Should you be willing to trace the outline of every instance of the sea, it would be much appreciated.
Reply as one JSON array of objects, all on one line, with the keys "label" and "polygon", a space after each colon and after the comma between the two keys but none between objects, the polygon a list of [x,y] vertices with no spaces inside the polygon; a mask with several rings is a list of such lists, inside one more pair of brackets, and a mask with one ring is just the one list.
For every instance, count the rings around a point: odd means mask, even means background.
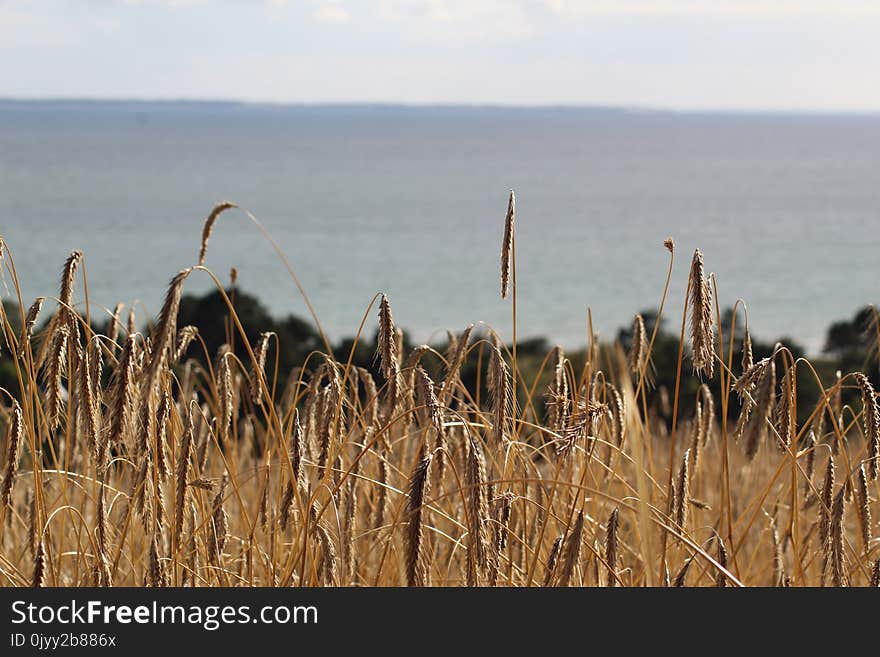
[{"label": "sea", "polygon": [[[511,337],[511,299],[500,298],[499,259],[509,191],[516,192],[517,337],[542,337],[573,350],[586,342],[589,317],[600,339],[610,339],[638,313],[659,306],[670,257],[662,241],[675,239],[675,263],[665,314],[670,330],[680,325],[689,262],[696,247],[703,251],[707,271],[715,274],[722,308],[743,300],[754,337],[769,341],[786,335],[815,354],[822,350],[828,325],[880,299],[880,115],[694,113],[621,108],[398,106],[385,105],[287,106],[217,102],[0,101],[0,231],[18,276],[26,305],[36,296],[57,297],[61,267],[72,249],[82,250],[92,316],[121,302],[134,307],[141,322],[157,313],[170,277],[197,261],[203,221],[217,202],[231,200],[255,216],[283,255],[243,211],[221,214],[210,241],[206,264],[224,285],[236,267],[240,289],[257,295],[275,316],[309,314],[284,261],[294,270],[330,337],[353,336],[366,316],[366,333],[375,331],[378,292],[388,293],[396,322],[418,342],[445,339],[445,332],[481,322]],[[206,272],[195,272],[184,291],[203,294],[216,284]],[[5,270],[0,293],[15,298],[10,272]],[[84,286],[79,282],[76,300],[85,303]]]}]

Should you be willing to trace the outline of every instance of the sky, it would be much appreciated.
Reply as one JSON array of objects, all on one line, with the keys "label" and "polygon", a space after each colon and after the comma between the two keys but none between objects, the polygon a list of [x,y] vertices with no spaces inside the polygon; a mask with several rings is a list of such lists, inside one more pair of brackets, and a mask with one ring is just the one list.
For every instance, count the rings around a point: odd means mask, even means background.
[{"label": "sky", "polygon": [[37,98],[216,99],[290,103],[355,102],[532,105],[607,105],[652,108],[880,112],[880,0],[0,0],[0,97]]}]

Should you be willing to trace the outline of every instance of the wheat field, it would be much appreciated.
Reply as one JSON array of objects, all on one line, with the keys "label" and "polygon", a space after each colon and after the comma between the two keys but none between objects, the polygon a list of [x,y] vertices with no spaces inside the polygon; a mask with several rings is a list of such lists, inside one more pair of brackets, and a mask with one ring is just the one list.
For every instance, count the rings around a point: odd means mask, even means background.
[{"label": "wheat field", "polygon": [[[195,266],[173,276],[158,318],[141,333],[118,306],[103,313],[107,331],[97,331],[80,252],[74,251],[63,266],[60,291],[46,323],[41,300],[22,300],[11,247],[1,243],[5,280],[20,317],[2,316],[4,353],[14,364],[18,387],[0,390],[0,436],[4,442],[0,494],[0,582],[5,586],[595,586],[602,587],[879,586],[880,557],[870,510],[878,492],[880,412],[875,391],[865,374],[850,371],[824,382],[810,363],[778,343],[769,358],[754,359],[749,334],[735,347],[737,313],[722,327],[716,280],[706,273],[701,251],[692,254],[687,290],[669,290],[677,254],[672,239],[659,246],[670,253],[660,311],[671,294],[686,300],[674,377],[667,414],[659,414],[652,357],[657,331],[636,315],[630,345],[589,343],[584,359],[569,359],[559,346],[547,353],[536,373],[520,368],[516,345],[516,202],[512,192],[501,231],[501,294],[510,303],[513,336],[471,326],[452,336],[444,352],[426,344],[406,350],[387,295],[376,294],[357,335],[376,328],[378,377],[354,363],[352,353],[316,352],[292,372],[281,372],[272,358],[273,333],[250,344],[221,281],[206,266],[209,239],[221,215],[239,212],[233,203],[221,203],[207,217]],[[202,341],[193,326],[177,326],[181,294],[191,275],[210,276],[228,306],[229,340],[242,346],[185,358]],[[460,374],[466,363],[477,368],[478,386],[466,387]],[[696,399],[683,400],[683,381],[697,379]],[[818,401],[805,408],[798,388],[816,389]],[[283,263],[309,303],[288,262]]]}]

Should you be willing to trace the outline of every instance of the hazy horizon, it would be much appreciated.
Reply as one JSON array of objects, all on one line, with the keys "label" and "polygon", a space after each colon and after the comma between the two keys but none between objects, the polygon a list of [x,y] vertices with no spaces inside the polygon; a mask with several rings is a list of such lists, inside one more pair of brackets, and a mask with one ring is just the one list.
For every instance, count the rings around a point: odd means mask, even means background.
[{"label": "hazy horizon", "polygon": [[763,115],[768,116],[863,117],[867,118],[880,117],[880,109],[810,109],[713,107],[697,108],[683,108],[671,106],[540,103],[533,104],[513,103],[422,102],[377,101],[270,101],[229,98],[149,97],[33,96],[0,96],[0,104],[13,104],[100,105],[179,105],[279,109],[347,109],[478,110],[545,111],[650,114],[719,115]]},{"label": "hazy horizon", "polygon": [[0,0],[0,96],[28,99],[50,98],[231,100],[255,103],[372,104],[629,107],[693,111],[880,113],[880,89],[870,64],[880,59],[880,5],[866,0],[781,0],[772,4],[756,0],[271,0],[242,3],[225,0],[43,0]]}]

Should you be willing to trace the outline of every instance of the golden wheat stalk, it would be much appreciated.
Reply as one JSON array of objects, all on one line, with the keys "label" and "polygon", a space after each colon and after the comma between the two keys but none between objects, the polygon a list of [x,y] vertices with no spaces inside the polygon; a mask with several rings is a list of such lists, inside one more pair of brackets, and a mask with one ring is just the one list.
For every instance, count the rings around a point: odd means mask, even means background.
[{"label": "golden wheat stalk", "polygon": [[430,453],[419,460],[410,478],[407,501],[406,564],[406,575],[407,585],[411,587],[426,586],[426,574],[424,535],[423,525],[425,512],[424,506],[429,488],[429,480],[428,473],[433,458]]},{"label": "golden wheat stalk", "polygon": [[694,253],[689,278],[690,300],[689,298],[692,351],[692,357],[694,369],[711,379],[714,372],[715,349],[714,332],[714,318],[712,310],[712,288],[705,274],[702,252],[698,249]]},{"label": "golden wheat stalk", "polygon": [[217,219],[224,211],[239,207],[235,204],[228,201],[223,201],[216,205],[206,219],[203,226],[200,248],[198,263],[201,267],[204,265],[208,247],[208,243],[212,233],[214,225]]},{"label": "golden wheat stalk", "polygon": [[510,271],[515,229],[515,192],[510,190],[502,243],[501,256],[501,293],[502,299],[506,299],[508,295],[510,282]]}]

